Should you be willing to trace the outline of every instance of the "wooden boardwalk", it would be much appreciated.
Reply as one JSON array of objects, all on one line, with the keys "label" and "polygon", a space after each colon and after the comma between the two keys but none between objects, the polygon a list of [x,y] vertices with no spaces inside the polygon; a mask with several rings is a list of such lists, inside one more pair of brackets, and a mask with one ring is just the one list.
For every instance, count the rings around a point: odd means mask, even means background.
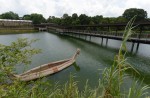
[{"label": "wooden boardwalk", "polygon": [[[79,30],[66,29],[54,27],[48,27],[48,31],[51,31],[56,33],[70,36],[74,36],[80,38],[82,37],[80,36],[84,36],[87,41],[87,39],[88,37],[91,42],[91,38],[94,37],[98,37],[102,39],[101,44],[103,45],[104,41],[103,39],[106,39],[106,46],[107,44],[109,39],[119,40],[123,40],[123,31],[121,32],[117,31],[119,32],[114,31],[114,32],[103,31],[99,31]],[[135,33],[131,35],[131,36],[127,41],[132,43],[131,49],[131,53],[133,53],[133,51],[136,44],[136,52],[138,51],[140,43],[145,44],[150,44],[150,33],[142,33],[142,31],[141,29],[139,33]]]},{"label": "wooden boardwalk", "polygon": [[[94,31],[80,30],[73,30],[61,29],[57,29],[56,32],[61,34],[68,35],[73,35],[71,34],[80,35],[78,36],[83,35],[87,36],[92,37],[90,36],[97,37],[101,37],[103,40],[103,38],[110,39],[118,40],[122,40],[123,39],[122,35],[123,37],[123,33],[119,33],[109,32],[103,31],[99,32],[101,31],[97,32],[99,31]],[[150,34],[143,33],[143,34],[136,33],[132,35],[131,36],[128,40],[130,42],[137,43],[150,44]]]}]

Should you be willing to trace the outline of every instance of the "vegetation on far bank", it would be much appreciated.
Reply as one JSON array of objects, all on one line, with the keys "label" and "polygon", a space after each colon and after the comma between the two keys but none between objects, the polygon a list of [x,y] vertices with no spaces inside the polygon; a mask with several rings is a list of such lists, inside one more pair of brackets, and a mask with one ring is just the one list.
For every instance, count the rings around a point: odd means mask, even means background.
[{"label": "vegetation on far bank", "polygon": [[137,22],[144,21],[150,21],[150,20],[147,16],[147,12],[143,9],[135,8],[128,8],[130,9],[126,9],[123,13],[123,14],[117,17],[104,17],[103,15],[89,16],[85,15],[87,14],[82,14],[78,15],[77,13],[73,13],[72,15],[69,15],[66,13],[63,14],[62,17],[49,16],[49,18],[44,18],[42,14],[35,13],[29,14],[24,15],[23,17],[19,17],[19,15],[18,14],[11,11],[9,12],[3,13],[0,15],[0,19],[15,19],[32,20],[33,22],[33,24],[48,23],[54,23],[60,25],[95,25],[109,23],[117,23],[128,22],[133,16],[137,15],[137,17],[135,21]]}]

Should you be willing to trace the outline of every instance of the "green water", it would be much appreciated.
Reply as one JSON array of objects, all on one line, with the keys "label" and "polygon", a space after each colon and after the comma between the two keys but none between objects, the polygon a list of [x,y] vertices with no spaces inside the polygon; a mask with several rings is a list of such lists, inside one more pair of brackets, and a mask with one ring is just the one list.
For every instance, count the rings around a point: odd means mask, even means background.
[{"label": "green water", "polygon": [[[58,82],[58,80],[60,84],[65,82],[68,80],[70,73],[74,74],[76,76],[75,80],[79,81],[79,87],[82,88],[86,81],[89,80],[89,84],[91,87],[95,87],[98,83],[98,79],[101,78],[101,73],[103,69],[112,65],[113,59],[114,57],[117,53],[121,43],[121,41],[112,40],[108,40],[108,43],[106,47],[105,40],[104,41],[103,46],[101,43],[101,39],[99,38],[92,38],[90,42],[88,38],[86,39],[88,40],[81,40],[85,38],[84,36],[81,36],[81,39],[76,38],[67,36],[58,35],[51,33],[45,32],[41,32],[39,33],[14,34],[4,35],[0,35],[0,43],[2,44],[9,45],[12,41],[16,41],[18,37],[19,38],[39,39],[39,41],[33,44],[32,43],[32,47],[42,49],[42,53],[37,55],[33,57],[31,66],[26,67],[18,65],[16,68],[17,68],[16,73],[21,73],[25,70],[23,69],[27,70],[40,65],[43,64],[53,61],[61,60],[62,59],[69,58],[73,55],[77,48],[81,48],[81,53],[78,57],[76,61],[76,66],[80,66],[77,69],[74,65],[67,68],[60,72],[50,76],[47,76],[46,79],[48,79],[52,81],[53,82]],[[136,76],[135,79],[137,79],[140,77],[145,77],[144,84],[150,84],[150,45],[142,44],[141,43],[137,53],[132,54],[128,53],[128,60],[141,74],[140,76]],[[129,87],[131,82],[134,78],[130,77],[129,79],[126,79],[126,83],[124,85],[125,89]],[[127,44],[129,51],[131,47],[131,43],[127,43]],[[131,73],[127,71],[127,74],[131,75]],[[135,52],[135,47],[134,50]]]}]

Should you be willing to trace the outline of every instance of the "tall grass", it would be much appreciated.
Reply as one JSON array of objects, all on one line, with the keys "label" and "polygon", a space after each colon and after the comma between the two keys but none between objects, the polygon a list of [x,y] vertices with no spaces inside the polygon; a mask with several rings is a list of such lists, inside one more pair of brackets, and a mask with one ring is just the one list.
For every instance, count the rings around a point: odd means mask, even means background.
[{"label": "tall grass", "polygon": [[134,81],[136,82],[133,82],[132,86],[129,90],[128,94],[128,98],[140,98],[140,97],[145,95],[149,92],[143,92],[145,91],[150,88],[149,87],[148,85],[142,86],[142,82],[140,83],[137,82],[139,81]]},{"label": "tall grass", "polygon": [[36,81],[32,81],[27,83],[16,80],[15,80],[10,84],[4,84],[0,85],[0,98],[2,97],[3,98],[140,98],[144,95],[146,94],[146,90],[150,87],[147,85],[143,87],[142,86],[142,82],[140,85],[137,81],[133,82],[132,86],[129,89],[127,93],[126,92],[122,92],[121,89],[123,86],[124,78],[127,78],[125,71],[129,69],[130,68],[134,69],[137,72],[130,64],[128,64],[126,56],[127,51],[126,44],[127,39],[129,38],[132,33],[133,25],[133,23],[135,19],[135,17],[130,20],[125,29],[124,35],[123,36],[123,40],[118,53],[114,58],[114,61],[111,67],[109,68],[105,68],[102,72],[102,77],[99,81],[99,83],[96,88],[92,88],[88,85],[88,81],[85,83],[84,88],[83,90],[79,90],[78,85],[79,82],[74,80],[74,76],[72,74],[70,77],[68,81],[64,85],[60,85],[56,83],[57,84],[53,85],[49,82],[43,81],[43,79],[40,79]]},{"label": "tall grass", "polygon": [[104,91],[105,92],[103,96],[105,98],[111,98],[115,97],[120,98],[124,97],[133,98],[139,98],[146,93],[143,93],[145,90],[149,88],[148,85],[147,85],[143,87],[141,86],[139,87],[137,82],[134,82],[129,90],[129,92],[128,96],[124,96],[127,94],[123,94],[121,91],[121,89],[123,82],[123,80],[128,76],[125,73],[126,70],[131,69],[132,69],[138,73],[139,72],[135,70],[127,61],[126,55],[127,51],[126,43],[128,39],[132,34],[133,33],[132,29],[134,28],[133,25],[135,18],[134,16],[128,23],[125,29],[123,37],[123,40],[120,47],[118,54],[114,57],[114,61],[112,66],[109,68],[104,69],[103,73],[102,84],[104,87],[105,88]]},{"label": "tall grass", "polygon": [[132,33],[132,26],[135,19],[135,17],[131,19],[128,23],[125,29],[123,37],[123,40],[119,50],[118,54],[115,56],[113,65],[109,68],[107,68],[103,71],[103,75],[102,82],[105,88],[105,92],[104,97],[107,97],[105,98],[109,97],[111,98],[115,96],[121,97],[121,95],[122,95],[120,90],[121,88],[121,86],[123,82],[123,78],[125,78],[126,77],[124,73],[126,72],[124,71],[131,67],[129,65],[126,61],[126,60],[125,56],[127,51],[126,44],[127,39],[129,38]]}]

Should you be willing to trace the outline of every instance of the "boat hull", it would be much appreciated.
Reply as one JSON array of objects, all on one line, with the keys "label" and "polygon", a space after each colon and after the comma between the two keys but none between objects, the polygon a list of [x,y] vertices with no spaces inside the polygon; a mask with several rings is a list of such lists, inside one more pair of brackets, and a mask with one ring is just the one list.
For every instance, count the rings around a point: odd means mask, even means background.
[{"label": "boat hull", "polygon": [[19,77],[18,78],[22,81],[28,81],[43,77],[49,75],[56,73],[68,67],[74,63],[76,61],[74,60],[69,60],[69,61],[58,66],[56,66],[46,70],[33,73],[29,74],[22,75],[18,75]]},{"label": "boat hull", "polygon": [[36,67],[21,74],[17,75],[12,75],[14,76],[22,81],[28,81],[43,77],[49,75],[56,73],[68,67],[74,63],[76,59],[77,55],[79,55],[80,51],[78,48],[76,52],[70,59],[62,60],[58,61],[49,63],[48,64],[44,64],[40,66]]}]

